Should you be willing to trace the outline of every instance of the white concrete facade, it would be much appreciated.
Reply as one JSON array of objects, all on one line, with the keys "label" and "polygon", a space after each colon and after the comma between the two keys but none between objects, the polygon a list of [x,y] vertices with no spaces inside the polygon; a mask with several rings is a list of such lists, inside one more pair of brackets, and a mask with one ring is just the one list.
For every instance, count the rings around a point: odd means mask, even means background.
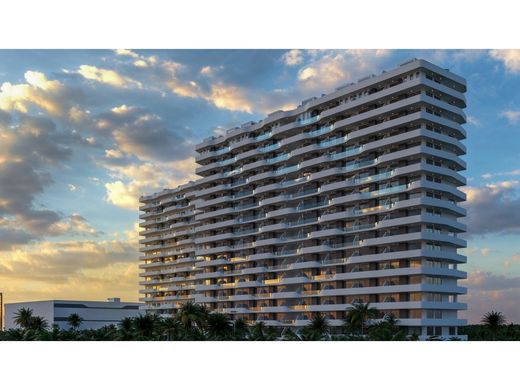
[{"label": "white concrete facade", "polygon": [[457,250],[467,245],[458,235],[466,230],[459,220],[466,212],[458,203],[465,200],[465,194],[457,188],[466,184],[463,140],[467,136],[463,128],[466,84],[463,78],[423,60],[412,60],[393,70],[338,88],[335,92],[306,100],[294,110],[274,112],[258,123],[248,123],[228,131],[224,136],[208,138],[196,147],[199,179],[178,188],[141,197],[142,238],[141,243],[143,309],[160,314],[172,314],[186,299],[205,304],[211,309],[253,322],[261,321],[274,326],[304,326],[316,311],[326,315],[333,325],[341,325],[347,307],[354,302],[366,302],[386,313],[395,315],[409,333],[447,337],[457,335],[457,327],[466,324],[456,314],[467,307],[457,299],[466,289],[458,285],[458,280],[466,278],[466,273],[457,268],[467,260]]},{"label": "white concrete facade", "polygon": [[62,329],[69,329],[70,327],[67,321],[69,315],[75,313],[79,315],[83,320],[79,329],[97,329],[107,325],[117,325],[123,317],[134,317],[139,315],[139,304],[132,302],[108,301],[84,301],[62,300],[50,300],[48,301],[37,301],[12,303],[4,305],[5,311],[5,329],[16,328],[14,318],[19,309],[24,308],[31,309],[34,316],[40,316],[46,319],[51,328],[55,323]]}]

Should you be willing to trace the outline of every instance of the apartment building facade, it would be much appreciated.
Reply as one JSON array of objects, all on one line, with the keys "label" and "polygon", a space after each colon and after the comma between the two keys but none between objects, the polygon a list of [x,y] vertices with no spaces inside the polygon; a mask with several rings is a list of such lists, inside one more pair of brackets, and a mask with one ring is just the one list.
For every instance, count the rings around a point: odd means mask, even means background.
[{"label": "apartment building facade", "polygon": [[456,314],[467,307],[458,298],[467,291],[457,283],[467,275],[457,267],[467,261],[457,250],[466,246],[459,236],[466,228],[459,220],[466,212],[458,203],[465,200],[465,194],[457,188],[466,184],[463,174],[465,147],[464,113],[466,84],[463,78],[423,60],[414,59],[393,70],[338,88],[334,92],[304,101],[295,110],[274,112],[257,123],[251,122],[230,130],[224,136],[208,138],[196,146],[199,179],[179,188],[141,197],[142,224],[141,260],[144,309],[162,314],[173,313],[186,299],[203,304],[210,309],[252,322],[262,321],[271,326],[305,326],[316,312],[325,315],[333,327],[342,325],[347,307],[357,302],[369,303],[386,314],[395,316],[408,333],[429,336],[453,337],[465,322]]}]

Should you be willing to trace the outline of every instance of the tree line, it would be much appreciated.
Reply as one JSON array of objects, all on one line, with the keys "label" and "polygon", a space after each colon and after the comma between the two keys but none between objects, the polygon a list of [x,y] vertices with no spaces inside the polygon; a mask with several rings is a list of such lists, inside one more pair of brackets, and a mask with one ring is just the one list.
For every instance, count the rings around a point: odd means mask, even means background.
[{"label": "tree line", "polygon": [[[315,314],[308,325],[296,331],[288,327],[282,329],[268,326],[263,322],[258,322],[251,326],[241,319],[233,320],[223,313],[210,312],[205,306],[188,302],[181,307],[177,313],[169,317],[163,317],[152,314],[145,314],[134,317],[123,318],[117,326],[111,325],[96,329],[79,329],[84,320],[75,312],[68,317],[68,329],[61,329],[57,324],[51,327],[43,317],[33,315],[32,309],[20,308],[13,319],[18,327],[0,332],[0,341],[158,341],[276,341],[309,341],[344,340],[361,341],[365,340],[378,341],[393,341],[418,340],[418,335],[406,335],[396,319],[390,315],[384,315],[377,309],[363,303],[357,303],[348,308],[343,325],[340,329],[331,327],[328,320],[319,313]],[[484,316],[482,325],[473,325],[460,328],[460,333],[468,335],[470,340],[490,339],[501,340],[514,334],[520,341],[520,327],[513,332],[505,323],[505,318],[501,313],[491,312]],[[437,336],[432,336],[429,340],[438,340]]]}]

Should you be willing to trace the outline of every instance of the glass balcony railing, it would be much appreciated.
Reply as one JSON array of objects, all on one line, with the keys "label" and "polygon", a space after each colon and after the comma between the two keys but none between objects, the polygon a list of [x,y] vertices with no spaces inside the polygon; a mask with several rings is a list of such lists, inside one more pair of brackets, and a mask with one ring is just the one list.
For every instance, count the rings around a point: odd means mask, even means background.
[{"label": "glass balcony railing", "polygon": [[227,176],[231,176],[242,172],[243,169],[241,168],[239,168],[234,170],[233,171],[227,172],[223,175]]},{"label": "glass balcony railing", "polygon": [[309,180],[310,180],[310,176],[305,176],[303,177],[291,180],[284,181],[281,183],[285,186],[288,186],[294,184],[298,184],[303,183]]},{"label": "glass balcony railing", "polygon": [[364,160],[359,162],[353,163],[348,164],[343,167],[343,171],[346,172],[352,171],[353,170],[371,165],[376,163],[377,161],[377,159],[371,159],[367,160]]},{"label": "glass balcony railing", "polygon": [[346,142],[347,138],[348,137],[340,137],[334,139],[323,141],[319,143],[318,144],[319,147],[328,147],[330,146],[342,144]]},{"label": "glass balcony railing", "polygon": [[349,157],[362,152],[365,148],[362,146],[353,146],[355,147],[351,147],[346,150],[342,152],[335,153],[329,154],[329,158],[333,160],[340,159],[345,157]]},{"label": "glass balcony railing", "polygon": [[370,212],[383,210],[387,210],[392,208],[393,207],[392,204],[388,204],[390,205],[383,205],[372,207],[367,208],[363,209],[356,209],[352,210],[352,213],[356,215],[362,215]]},{"label": "glass balcony railing", "polygon": [[330,204],[330,202],[328,201],[321,201],[323,202],[318,202],[311,204],[307,204],[301,205],[296,207],[296,210],[300,211],[305,210],[312,208],[324,206]]},{"label": "glass balcony railing", "polygon": [[252,215],[250,216],[237,218],[236,221],[239,223],[247,222],[253,220],[263,218],[265,218],[266,215],[264,214],[260,214],[262,215]]},{"label": "glass balcony railing", "polygon": [[301,119],[296,122],[300,125],[306,125],[311,124],[316,122],[320,119],[320,115],[318,115],[316,116],[304,119]]},{"label": "glass balcony railing", "polygon": [[305,136],[312,137],[324,134],[333,130],[334,126],[335,125],[331,125],[329,126],[323,127],[309,132],[304,134],[307,135]]},{"label": "glass balcony railing", "polygon": [[409,188],[410,184],[405,184],[403,185],[399,185],[382,189],[369,192],[361,193],[360,193],[364,198],[368,198],[375,197],[383,195],[390,194],[404,190],[408,188]]},{"label": "glass balcony railing", "polygon": [[224,147],[226,148],[222,148],[214,151],[213,153],[216,155],[220,155],[226,153],[230,151],[230,147]]},{"label": "glass balcony railing", "polygon": [[280,174],[292,172],[297,171],[299,167],[298,165],[294,165],[292,166],[280,168],[274,171],[275,174]]},{"label": "glass balcony railing", "polygon": [[225,160],[220,161],[218,164],[219,165],[226,165],[230,163],[236,162],[237,160],[237,158],[235,157],[230,158]]},{"label": "glass balcony railing", "polygon": [[293,221],[289,221],[285,223],[288,226],[296,226],[309,223],[316,222],[319,220],[318,218],[314,217],[313,218],[301,219],[302,220]]},{"label": "glass balcony railing", "polygon": [[231,199],[235,199],[249,195],[251,195],[255,192],[252,190],[248,191],[241,191],[236,194],[232,196],[231,195]]},{"label": "glass balcony railing", "polygon": [[268,145],[264,147],[257,148],[257,151],[260,153],[265,153],[276,149],[281,146],[280,145],[279,143],[275,143],[277,144]]},{"label": "glass balcony railing", "polygon": [[269,133],[265,133],[258,136],[253,139],[256,141],[261,141],[267,139],[272,136],[272,132],[267,132]]},{"label": "glass balcony railing", "polygon": [[266,163],[269,164],[275,163],[281,161],[283,161],[289,158],[290,156],[290,154],[286,154],[282,155],[268,159],[265,160]]},{"label": "glass balcony railing", "polygon": [[238,205],[231,208],[234,210],[236,210],[235,211],[259,206],[259,204],[257,203],[249,203],[251,204]]},{"label": "glass balcony railing", "polygon": [[287,195],[288,198],[290,199],[299,197],[304,196],[315,193],[317,194],[320,191],[319,188],[311,188],[313,189],[308,189],[303,191],[295,192],[297,193]]},{"label": "glass balcony railing", "polygon": [[354,184],[363,184],[388,178],[392,176],[394,172],[392,171],[387,171],[389,172],[384,172],[379,174],[368,176],[356,178],[350,181]]},{"label": "glass balcony railing", "polygon": [[372,228],[373,228],[377,225],[374,223],[367,223],[365,224],[359,224],[348,227],[345,227],[343,230],[348,233],[362,230]]}]

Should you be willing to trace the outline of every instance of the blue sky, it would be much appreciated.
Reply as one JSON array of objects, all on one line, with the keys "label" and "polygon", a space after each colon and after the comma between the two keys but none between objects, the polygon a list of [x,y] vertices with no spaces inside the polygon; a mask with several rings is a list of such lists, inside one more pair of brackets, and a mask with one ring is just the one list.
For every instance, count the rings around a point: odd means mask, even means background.
[{"label": "blue sky", "polygon": [[102,299],[114,295],[129,300],[137,300],[137,199],[140,194],[178,185],[192,178],[195,167],[193,145],[204,138],[249,120],[259,120],[271,111],[295,106],[303,99],[332,91],[337,86],[392,68],[413,57],[424,58],[467,78],[467,160],[468,256],[468,319],[474,323],[485,312],[493,309],[503,311],[510,321],[520,322],[520,309],[516,303],[520,297],[520,200],[519,196],[520,158],[520,51],[512,50],[88,50],[0,50],[0,288],[7,301],[54,298],[69,299]]}]

